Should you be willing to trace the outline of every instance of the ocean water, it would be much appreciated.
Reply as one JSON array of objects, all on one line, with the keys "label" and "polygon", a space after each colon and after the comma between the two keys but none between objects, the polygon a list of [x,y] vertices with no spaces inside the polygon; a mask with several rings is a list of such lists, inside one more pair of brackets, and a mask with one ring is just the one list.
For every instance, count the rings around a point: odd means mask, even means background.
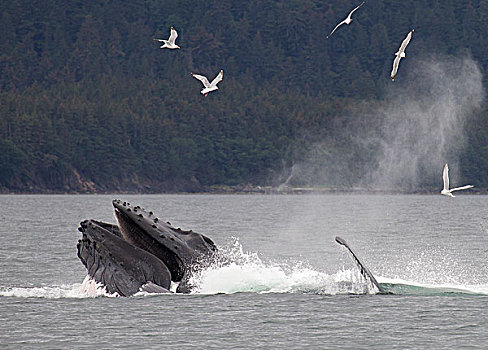
[{"label": "ocean water", "polygon": [[[486,349],[488,342],[488,197],[464,194],[451,198],[438,195],[369,195],[331,194],[322,195],[1,195],[0,204],[0,348],[15,349],[115,349],[213,348],[218,349],[300,349],[307,348],[340,349],[433,349]],[[216,263],[192,278],[197,288],[189,295],[154,295],[140,294],[127,298],[111,296],[98,289],[96,297],[80,290],[87,271],[76,256],[76,244],[81,235],[77,230],[80,221],[91,218],[115,223],[111,202],[115,197],[144,207],[175,226],[200,232],[212,238],[226,258],[226,263]],[[349,253],[335,242],[335,235],[344,238],[360,257],[382,286],[394,294],[380,294],[361,276]]]}]

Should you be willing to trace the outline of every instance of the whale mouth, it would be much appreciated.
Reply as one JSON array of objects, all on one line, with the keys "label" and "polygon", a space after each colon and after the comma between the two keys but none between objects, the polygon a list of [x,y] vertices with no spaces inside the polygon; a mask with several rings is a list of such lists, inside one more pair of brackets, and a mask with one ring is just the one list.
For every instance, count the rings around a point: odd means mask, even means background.
[{"label": "whale mouth", "polygon": [[168,245],[164,244],[164,234],[160,232],[148,222],[135,215],[130,214],[134,209],[127,205],[125,210],[114,204],[115,210],[115,215],[120,228],[121,234],[125,241],[152,254],[162,261],[168,268],[171,274],[172,281],[178,282],[182,280],[185,271],[184,264],[175,252],[175,247],[169,249],[169,244],[174,243],[172,239],[168,239]]},{"label": "whale mouth", "polygon": [[187,231],[172,226],[169,222],[157,218],[152,211],[147,211],[139,206],[133,206],[124,201],[114,199],[112,202],[117,224],[106,223],[95,220],[86,220],[80,223],[79,231],[82,232],[82,238],[78,241],[77,250],[78,256],[87,269],[88,275],[96,282],[106,287],[108,292],[124,296],[134,295],[139,290],[147,292],[166,292],[170,289],[179,293],[191,293],[193,286],[192,275],[200,271],[213,262],[213,258],[217,252],[217,247],[212,240],[204,235],[191,230]]},{"label": "whale mouth", "polygon": [[[140,290],[154,291],[159,293],[168,291],[171,285],[170,272],[166,265],[159,259],[153,255],[126,242],[110,224],[106,224],[93,220],[86,220],[80,223],[79,231],[82,232],[82,237],[79,241],[77,247],[78,256],[87,269],[87,274],[95,283],[101,283],[109,294],[115,293],[121,296],[132,295]],[[131,261],[138,261],[137,269],[138,273],[134,274]]]}]

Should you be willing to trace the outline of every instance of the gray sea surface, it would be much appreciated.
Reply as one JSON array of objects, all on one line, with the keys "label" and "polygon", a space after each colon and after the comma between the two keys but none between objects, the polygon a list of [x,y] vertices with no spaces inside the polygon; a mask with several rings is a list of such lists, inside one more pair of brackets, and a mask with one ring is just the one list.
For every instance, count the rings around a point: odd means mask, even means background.
[{"label": "gray sea surface", "polygon": [[[343,194],[309,195],[0,195],[0,348],[13,349],[186,349],[190,348],[241,349],[372,349],[487,349],[488,340],[488,197],[465,194],[452,198],[436,195],[365,195]],[[175,226],[200,232],[212,238],[227,259],[226,263],[216,263],[193,277],[196,288],[190,295],[154,295],[140,294],[127,298],[114,297],[101,292],[95,297],[86,295],[80,288],[87,272],[76,254],[76,244],[81,235],[77,230],[80,221],[91,218],[115,223],[111,201],[115,197],[143,207]],[[394,294],[380,294],[363,278],[347,250],[334,241],[336,235],[347,241],[383,286]]]}]

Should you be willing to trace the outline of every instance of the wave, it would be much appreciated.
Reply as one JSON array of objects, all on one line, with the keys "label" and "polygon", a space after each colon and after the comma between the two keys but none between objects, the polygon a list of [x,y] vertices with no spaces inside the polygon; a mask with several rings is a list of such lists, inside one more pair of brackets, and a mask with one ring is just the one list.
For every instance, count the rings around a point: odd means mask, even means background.
[{"label": "wave", "polygon": [[[193,295],[229,294],[245,292],[258,293],[304,293],[334,295],[339,294],[372,294],[376,292],[365,282],[355,281],[358,277],[355,270],[346,270],[330,275],[309,269],[303,268],[288,273],[280,267],[268,266],[270,267],[249,265],[243,266],[231,264],[227,266],[219,268],[212,267],[204,271],[198,276],[199,282],[192,291]],[[97,284],[91,279],[89,283],[90,287],[84,287],[84,283],[77,283],[69,285],[60,285],[36,287],[0,287],[0,297],[37,298],[57,299],[62,298],[82,298],[115,297],[119,295],[107,293],[104,287]],[[154,293],[140,292],[134,296],[148,296]],[[193,277],[193,282],[197,279]]]},{"label": "wave", "polygon": [[383,288],[393,294],[400,295],[437,295],[456,294],[479,295],[488,295],[488,284],[466,284],[444,283],[440,284],[422,283],[415,281],[406,280],[398,278],[393,278],[377,277],[378,281]]},{"label": "wave", "polygon": [[[343,269],[331,274],[319,271],[301,261],[293,262],[265,262],[256,253],[244,251],[237,238],[230,247],[223,247],[213,262],[205,268],[193,272],[189,281],[193,288],[191,294],[198,295],[230,294],[237,293],[295,293],[324,295],[375,294],[379,291],[368,281],[364,279],[357,268]],[[60,298],[76,298],[117,297],[117,295],[107,293],[104,287],[92,280],[87,276],[82,283],[66,285],[34,287],[0,287],[0,297],[39,298],[55,299]],[[429,284],[412,281],[376,276],[380,285],[393,294],[400,295],[432,295],[455,294],[475,294],[488,295],[488,285]],[[145,297],[151,293],[139,292],[135,295]]]},{"label": "wave", "polygon": [[0,297],[7,297],[30,298],[45,298],[49,299],[72,298],[90,298],[103,296],[108,297],[113,297],[118,296],[106,292],[105,288],[87,276],[82,283],[68,284],[50,286],[34,287],[0,287]]}]

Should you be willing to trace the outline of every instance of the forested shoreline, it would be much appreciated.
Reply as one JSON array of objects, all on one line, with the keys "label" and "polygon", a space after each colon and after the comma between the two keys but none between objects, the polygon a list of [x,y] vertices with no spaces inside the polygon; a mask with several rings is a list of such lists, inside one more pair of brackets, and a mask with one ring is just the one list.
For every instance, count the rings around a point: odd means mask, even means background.
[{"label": "forested shoreline", "polygon": [[[488,3],[484,1],[368,1],[355,15],[356,22],[339,29],[329,40],[325,35],[357,5],[355,1],[188,1],[41,1],[11,0],[0,3],[0,137],[0,192],[40,193],[165,192],[199,192],[217,188],[276,187],[284,183],[291,186],[354,189],[382,188],[381,184],[372,185],[375,172],[366,179],[364,169],[382,170],[378,155],[384,152],[384,140],[390,136],[383,126],[392,113],[385,108],[412,88],[419,90],[417,100],[449,81],[475,70],[472,77],[485,87],[488,62]],[[401,191],[414,187],[429,190],[439,187],[443,162],[451,163],[458,182],[467,181],[480,188],[488,188],[488,111],[479,87],[463,87],[461,81],[456,93],[476,95],[475,102],[457,98],[447,100],[467,105],[457,111],[434,161],[417,164],[418,179],[411,182],[399,180]],[[425,86],[425,74],[415,73],[420,61],[433,58],[452,62],[439,68],[446,77],[439,85]],[[393,55],[408,31],[413,28],[415,33],[394,83],[389,79]],[[205,97],[200,94],[201,84],[190,76],[192,72],[214,77],[221,68],[225,73],[218,90]],[[178,29],[180,50],[161,50],[154,38],[167,38],[171,25]],[[420,102],[422,109],[437,111],[437,95]],[[438,110],[447,113],[454,108]]]}]

